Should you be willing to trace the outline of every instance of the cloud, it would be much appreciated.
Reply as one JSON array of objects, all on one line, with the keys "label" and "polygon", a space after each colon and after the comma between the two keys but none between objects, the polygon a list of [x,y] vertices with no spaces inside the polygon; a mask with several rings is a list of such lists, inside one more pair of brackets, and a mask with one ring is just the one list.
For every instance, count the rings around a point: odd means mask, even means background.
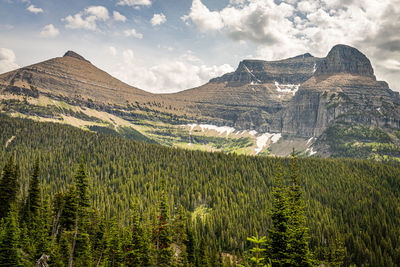
[{"label": "cloud", "polygon": [[117,54],[117,49],[115,47],[111,46],[109,48],[109,52],[112,56],[116,56]]},{"label": "cloud", "polygon": [[97,28],[97,22],[100,21],[105,21],[109,19],[109,14],[107,8],[106,8],[102,6],[90,6],[85,9],[85,10],[74,15],[70,15],[63,19],[61,20],[65,22],[66,22],[66,28],[75,29],[79,29],[96,30]]},{"label": "cloud", "polygon": [[188,22],[190,19],[201,31],[216,30],[221,30],[224,26],[223,20],[219,12],[211,11],[199,0],[193,0],[191,8],[189,14],[181,17],[182,20]]},{"label": "cloud", "polygon": [[13,50],[12,50],[5,48],[0,48],[0,73],[3,73],[19,68],[18,64],[15,62],[16,58],[15,54],[14,54]]},{"label": "cloud", "polygon": [[116,77],[136,87],[156,93],[164,93],[180,91],[184,89],[191,88],[202,85],[212,78],[213,78],[234,70],[230,65],[226,64],[218,66],[214,65],[210,66],[204,64],[189,51],[176,59],[163,63],[148,67],[144,67],[135,61],[135,57],[133,51],[129,49],[122,51],[122,59],[115,70],[110,73]]},{"label": "cloud", "polygon": [[246,5],[235,6],[231,5],[220,11],[211,11],[199,0],[193,0],[189,14],[181,18],[185,21],[192,21],[202,32],[213,31],[220,31],[225,34],[230,38],[237,41],[248,40],[258,43],[268,43],[273,44],[277,42],[285,32],[292,30],[289,28],[292,24],[287,18],[293,15],[293,7],[285,3],[277,4],[272,0],[255,0],[250,2]]},{"label": "cloud", "polygon": [[325,56],[335,44],[341,43],[354,46],[366,54],[371,60],[375,67],[378,78],[387,78],[392,88],[400,89],[400,80],[395,78],[393,73],[395,64],[388,60],[400,57],[400,39],[397,32],[400,27],[400,0],[326,0],[312,1],[302,0],[298,1],[290,0],[277,1],[271,0],[231,0],[227,6],[219,10],[211,10],[200,0],[193,0],[189,13],[181,18],[187,23],[195,25],[201,32],[213,34],[217,32],[226,36],[232,40],[240,42],[248,41],[256,45],[256,57],[268,60],[274,60],[309,52],[317,56]]},{"label": "cloud", "polygon": [[86,7],[85,12],[86,14],[95,16],[97,18],[104,21],[109,19],[109,14],[107,8],[106,8],[103,6],[91,6],[87,8]]},{"label": "cloud", "polygon": [[126,6],[150,6],[152,4],[151,1],[152,0],[120,0],[117,4],[117,5]]},{"label": "cloud", "polygon": [[155,26],[160,25],[166,22],[167,20],[164,14],[162,13],[158,14],[154,14],[153,19],[152,17],[151,22],[152,26]]},{"label": "cloud", "polygon": [[36,14],[44,12],[43,11],[43,9],[42,8],[38,8],[36,7],[32,4],[28,6],[27,10],[32,13]]},{"label": "cloud", "polygon": [[131,28],[133,29],[126,30],[124,31],[124,35],[127,37],[134,37],[140,39],[144,38],[143,37],[143,34],[142,34],[138,32],[135,29]]},{"label": "cloud", "polygon": [[113,11],[113,14],[114,20],[124,22],[128,19],[123,15],[117,11]]},{"label": "cloud", "polygon": [[59,31],[53,24],[49,24],[49,25],[44,26],[40,33],[40,36],[46,38],[52,38],[58,36],[60,32]]}]

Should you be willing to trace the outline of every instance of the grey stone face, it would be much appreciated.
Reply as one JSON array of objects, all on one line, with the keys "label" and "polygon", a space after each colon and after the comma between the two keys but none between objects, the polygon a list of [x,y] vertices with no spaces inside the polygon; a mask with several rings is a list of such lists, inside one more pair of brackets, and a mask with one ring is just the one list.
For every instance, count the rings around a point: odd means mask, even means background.
[{"label": "grey stone face", "polygon": [[[326,129],[336,121],[354,122],[374,126],[400,129],[400,99],[399,94],[390,90],[386,82],[376,81],[374,71],[368,58],[355,48],[344,45],[335,45],[325,58],[317,58],[307,54],[279,61],[245,60],[240,63],[236,71],[211,80],[207,88],[212,88],[211,84],[215,84],[215,89],[221,83],[225,84],[224,91],[224,96],[214,101],[218,106],[217,110],[210,102],[206,107],[201,104],[195,106],[209,117],[214,117],[219,124],[223,123],[241,129],[255,129],[259,131],[279,132],[290,136],[303,137],[319,136]],[[284,84],[299,84],[299,89],[294,95],[277,91],[275,87],[275,83]],[[219,110],[224,110],[222,119]]]},{"label": "grey stone face", "polygon": [[365,76],[370,77],[375,79],[374,72],[369,59],[363,54],[358,50],[352,47],[345,45],[335,45],[331,50],[325,58],[319,62],[318,67],[315,73],[316,76],[337,74],[340,73],[347,73],[355,75]]},{"label": "grey stone face", "polygon": [[272,83],[276,81],[280,83],[297,84],[304,82],[312,76],[317,65],[322,59],[314,57],[308,53],[300,56],[278,61],[248,60],[243,60],[239,65],[235,72],[226,74],[221,77],[213,79],[209,82],[225,82],[248,83]]}]

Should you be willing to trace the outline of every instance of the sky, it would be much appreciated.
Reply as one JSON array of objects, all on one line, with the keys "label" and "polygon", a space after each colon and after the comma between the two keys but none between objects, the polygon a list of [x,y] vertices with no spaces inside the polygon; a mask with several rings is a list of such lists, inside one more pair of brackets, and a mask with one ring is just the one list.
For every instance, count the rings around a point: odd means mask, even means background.
[{"label": "sky", "polygon": [[335,44],[346,44],[356,47],[370,59],[378,79],[387,81],[391,89],[400,91],[400,0],[212,0],[32,0],[0,0],[0,73],[63,55],[67,50],[73,50],[115,77],[133,86],[155,93],[174,92],[202,85],[210,79],[234,70],[242,59],[276,60],[310,52],[313,56],[324,57]]}]

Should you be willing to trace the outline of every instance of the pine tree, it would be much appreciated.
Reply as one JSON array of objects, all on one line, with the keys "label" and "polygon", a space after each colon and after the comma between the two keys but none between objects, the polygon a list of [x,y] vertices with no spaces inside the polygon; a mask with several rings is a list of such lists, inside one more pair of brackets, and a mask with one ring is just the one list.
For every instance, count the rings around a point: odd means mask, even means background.
[{"label": "pine tree", "polygon": [[130,266],[143,266],[143,262],[144,258],[149,256],[148,253],[143,254],[146,247],[144,243],[143,236],[143,231],[142,226],[140,222],[139,213],[135,202],[134,207],[132,211],[132,229],[130,233],[128,246],[126,247],[127,253],[126,251],[125,262]]},{"label": "pine tree", "polygon": [[44,197],[40,207],[38,209],[36,218],[37,218],[34,222],[34,226],[31,230],[32,235],[34,239],[34,242],[36,249],[35,259],[37,259],[44,254],[49,255],[51,248],[51,237],[49,234],[51,231],[51,212],[48,212],[51,210],[50,206],[49,197]]},{"label": "pine tree", "polygon": [[69,231],[73,230],[74,228],[77,217],[78,201],[76,195],[76,190],[75,186],[70,186],[67,192],[65,193],[62,205],[62,210],[60,218],[60,224],[63,229]]},{"label": "pine tree", "polygon": [[122,262],[122,256],[121,243],[120,228],[117,221],[115,217],[114,216],[111,220],[111,225],[109,225],[108,229],[105,236],[106,242],[105,254],[104,261],[106,266],[119,266]]},{"label": "pine tree", "polygon": [[274,176],[273,199],[271,214],[272,226],[269,230],[269,241],[268,246],[267,255],[271,260],[274,266],[288,266],[289,262],[288,245],[289,240],[288,225],[289,217],[287,193],[282,181],[283,174],[281,168],[280,164],[278,161]]},{"label": "pine tree", "polygon": [[86,207],[87,209],[90,205],[89,184],[88,176],[86,174],[83,157],[82,155],[81,161],[75,174],[74,180],[77,191],[77,196],[78,200],[77,201],[80,213],[80,217],[81,216],[85,214]]},{"label": "pine tree", "polygon": [[187,266],[188,264],[188,259],[186,243],[187,243],[188,239],[186,231],[186,217],[183,206],[179,206],[178,213],[175,218],[174,223],[174,242],[180,251],[176,258],[176,265],[179,266]]},{"label": "pine tree", "polygon": [[5,165],[0,182],[0,219],[7,216],[12,204],[16,201],[17,197],[17,193],[19,188],[18,175],[19,177],[19,170],[18,165],[14,164],[13,158],[9,156],[9,159]]},{"label": "pine tree", "polygon": [[196,262],[198,267],[208,267],[209,265],[209,255],[208,250],[206,246],[206,242],[204,237],[202,237],[200,241],[198,254]]},{"label": "pine tree", "polygon": [[74,236],[71,244],[71,248],[69,262],[68,266],[73,266],[75,260],[79,260],[79,262],[83,262],[81,258],[77,257],[78,256],[85,253],[89,246],[88,242],[86,242],[87,236],[86,232],[85,232],[88,225],[87,219],[88,215],[88,208],[90,207],[89,184],[87,175],[86,175],[83,157],[82,155],[81,161],[75,174],[74,180],[76,188],[76,192],[77,214],[75,217],[74,228]]},{"label": "pine tree", "polygon": [[40,179],[39,181],[40,165],[39,157],[37,157],[34,166],[29,185],[27,203],[27,208],[29,217],[32,216],[36,216],[40,208],[41,204]]},{"label": "pine tree", "polygon": [[187,249],[187,257],[188,265],[191,267],[195,266],[195,261],[196,245],[195,238],[193,233],[189,226],[188,225],[186,229],[187,237],[186,247]]},{"label": "pine tree", "polygon": [[266,249],[261,248],[261,246],[264,246],[267,240],[265,236],[261,238],[258,237],[258,234],[255,235],[257,236],[248,237],[247,240],[254,244],[254,247],[250,249],[251,254],[250,261],[252,262],[252,266],[264,266],[264,262],[265,258],[262,256],[266,250]]},{"label": "pine tree", "polygon": [[308,229],[305,225],[306,222],[304,212],[304,205],[301,188],[299,184],[299,177],[297,163],[297,159],[294,148],[291,155],[291,183],[288,194],[289,196],[289,249],[291,266],[311,266],[311,257],[308,245]]},{"label": "pine tree", "polygon": [[341,238],[337,238],[336,241],[335,248],[332,254],[332,258],[331,265],[337,267],[339,267],[343,265],[345,256],[345,250],[342,239]]},{"label": "pine tree", "polygon": [[165,182],[162,182],[161,190],[161,194],[159,204],[159,213],[157,227],[156,232],[157,236],[156,240],[157,244],[156,243],[157,251],[157,266],[163,267],[172,265],[172,261],[173,251],[171,244],[172,244],[172,238],[170,222],[169,213],[169,207],[167,201],[167,196],[165,190]]},{"label": "pine tree", "polygon": [[92,256],[91,250],[90,239],[89,235],[85,233],[80,233],[77,235],[76,246],[74,253],[74,266],[91,266]]},{"label": "pine tree", "polygon": [[19,229],[18,224],[17,213],[12,207],[7,217],[1,220],[0,230],[0,266],[21,266],[22,260],[18,247],[19,241]]}]

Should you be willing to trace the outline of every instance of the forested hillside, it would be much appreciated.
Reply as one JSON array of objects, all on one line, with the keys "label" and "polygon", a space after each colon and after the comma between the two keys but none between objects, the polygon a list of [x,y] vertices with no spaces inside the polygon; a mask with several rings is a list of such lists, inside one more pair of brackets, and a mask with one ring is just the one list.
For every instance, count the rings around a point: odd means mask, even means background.
[{"label": "forested hillside", "polygon": [[[145,236],[150,236],[151,225],[156,226],[162,209],[167,209],[172,221],[176,222],[182,214],[186,214],[196,253],[213,265],[225,259],[244,259],[250,246],[247,237],[253,235],[266,236],[271,226],[271,217],[273,174],[279,161],[284,172],[288,173],[290,166],[289,158],[255,157],[174,149],[151,144],[141,143],[110,135],[98,134],[63,125],[11,118],[0,115],[0,162],[2,170],[11,155],[19,166],[20,178],[19,200],[27,200],[29,183],[36,156],[40,159],[40,177],[42,200],[42,215],[57,217],[57,199],[67,199],[73,181],[80,169],[86,169],[89,184],[87,204],[96,210],[89,221],[99,220],[100,229],[94,229],[82,242],[96,252],[100,251],[98,242],[106,242],[109,249],[117,249],[116,256],[132,225],[132,212],[137,207],[137,215],[133,216],[145,226]],[[312,159],[300,158],[298,162],[301,187],[304,191],[306,223],[310,230],[310,249],[318,261],[331,262],[343,242],[345,250],[344,265],[397,266],[400,259],[400,164],[382,163],[361,160],[323,159]],[[88,256],[94,266],[98,263],[111,266],[119,261],[106,262],[111,257],[101,259],[101,253]],[[17,223],[13,215],[2,223],[9,226]],[[83,154],[83,165],[76,171]],[[97,239],[93,239],[96,233],[104,233]],[[204,266],[204,262],[195,261],[198,266]],[[176,233],[176,223],[170,225]],[[70,221],[70,235],[74,233]],[[3,237],[7,232],[5,227],[2,232]],[[81,253],[91,253],[89,249]]]}]

